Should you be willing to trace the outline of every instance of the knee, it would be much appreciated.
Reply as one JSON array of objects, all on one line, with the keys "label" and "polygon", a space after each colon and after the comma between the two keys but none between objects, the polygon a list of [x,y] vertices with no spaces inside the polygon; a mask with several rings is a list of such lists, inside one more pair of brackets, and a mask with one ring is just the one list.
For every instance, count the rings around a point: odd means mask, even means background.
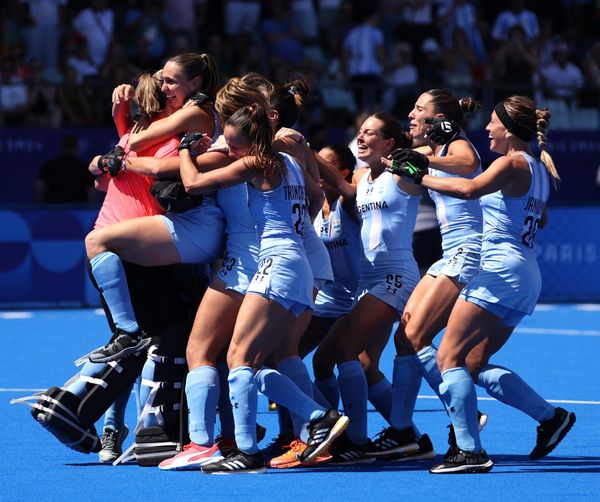
[{"label": "knee", "polygon": [[94,230],[86,235],[85,239],[85,243],[86,251],[88,259],[91,259],[107,249],[102,238],[102,233],[98,230]]}]

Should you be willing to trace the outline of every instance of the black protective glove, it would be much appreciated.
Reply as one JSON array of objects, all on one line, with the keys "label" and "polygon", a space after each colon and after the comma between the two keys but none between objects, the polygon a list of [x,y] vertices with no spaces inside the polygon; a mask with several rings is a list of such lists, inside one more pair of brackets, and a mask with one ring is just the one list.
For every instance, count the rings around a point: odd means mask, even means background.
[{"label": "black protective glove", "polygon": [[422,170],[427,170],[429,164],[429,160],[427,156],[409,148],[398,148],[393,150],[391,154],[391,158],[398,164],[409,163],[418,168]]},{"label": "black protective glove", "polygon": [[186,133],[183,138],[182,138],[178,147],[178,152],[185,149],[191,150],[191,144],[197,141],[202,138],[204,134],[196,131],[194,132]]},{"label": "black protective glove", "polygon": [[409,162],[404,162],[400,163],[394,160],[391,167],[388,167],[386,170],[390,172],[399,176],[406,176],[411,178],[416,184],[421,184],[423,176],[428,173],[427,169],[422,169],[416,166]]},{"label": "black protective glove", "polygon": [[431,124],[432,126],[429,130],[426,135],[433,143],[440,145],[444,145],[449,143],[459,134],[461,129],[458,123],[442,118],[435,117],[425,119],[425,124]]},{"label": "black protective glove", "polygon": [[112,177],[116,177],[124,168],[124,161],[126,154],[122,147],[116,146],[115,148],[106,154],[105,154],[97,161],[97,166],[102,172],[107,173]]}]

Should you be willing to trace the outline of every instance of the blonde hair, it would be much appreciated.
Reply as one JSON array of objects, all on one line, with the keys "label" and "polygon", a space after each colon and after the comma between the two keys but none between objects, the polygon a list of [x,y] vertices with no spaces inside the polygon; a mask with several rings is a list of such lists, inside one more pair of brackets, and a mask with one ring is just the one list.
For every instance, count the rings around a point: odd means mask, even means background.
[{"label": "blonde hair", "polygon": [[547,108],[538,109],[532,99],[526,96],[511,96],[504,101],[504,106],[507,113],[512,120],[535,135],[541,152],[540,159],[545,166],[553,182],[553,186],[557,188],[560,182],[560,178],[555,164],[548,150],[546,134],[549,124],[551,113]]},{"label": "blonde hair", "polygon": [[135,99],[139,106],[141,112],[146,120],[150,120],[156,115],[162,112],[165,106],[165,100],[164,96],[160,90],[162,83],[162,69],[152,74],[148,73],[144,73],[139,76],[135,91]]},{"label": "blonde hair", "polygon": [[215,103],[215,108],[219,115],[224,125],[236,111],[246,106],[257,104],[265,110],[269,108],[267,98],[261,85],[256,85],[259,81],[252,77],[248,78],[233,77],[218,91]]}]

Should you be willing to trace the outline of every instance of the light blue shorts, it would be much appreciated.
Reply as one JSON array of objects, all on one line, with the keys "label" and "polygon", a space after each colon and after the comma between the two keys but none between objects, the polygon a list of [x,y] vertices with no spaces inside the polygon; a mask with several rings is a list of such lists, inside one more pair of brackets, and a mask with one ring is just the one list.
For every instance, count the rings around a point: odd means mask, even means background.
[{"label": "light blue shorts", "polygon": [[215,204],[203,204],[189,211],[174,214],[168,213],[160,216],[163,220],[170,232],[174,241],[182,263],[209,263],[223,256],[225,231],[225,220],[221,209]]},{"label": "light blue shorts", "polygon": [[464,298],[469,302],[475,304],[501,318],[501,325],[508,327],[514,327],[519,324],[526,314],[525,312],[516,311],[498,304],[491,303],[478,298]]},{"label": "light blue shorts", "polygon": [[393,308],[401,315],[410,296],[420,278],[419,270],[416,262],[412,256],[400,263],[394,262],[387,264],[379,262],[375,268],[372,263],[368,267],[364,261],[361,265],[361,275],[358,286],[355,304],[367,293],[375,297],[389,305]]},{"label": "light blue shorts", "polygon": [[313,307],[312,295],[313,289],[313,278],[311,269],[304,253],[280,249],[275,252],[271,250],[267,253],[263,253],[259,259],[258,268],[247,289],[247,293],[253,293],[274,300],[296,315],[300,315],[304,311]]},{"label": "light blue shorts", "polygon": [[435,277],[442,275],[455,279],[463,285],[468,284],[478,271],[480,263],[480,251],[471,249],[467,247],[459,247],[446,252],[441,259],[436,262],[427,270],[427,274]]},{"label": "light blue shorts", "polygon": [[254,233],[254,240],[242,239],[235,239],[235,242],[230,235],[226,241],[227,252],[217,276],[225,285],[225,289],[232,290],[242,294],[245,294],[254,275],[256,274],[258,266],[258,248],[256,240]]}]

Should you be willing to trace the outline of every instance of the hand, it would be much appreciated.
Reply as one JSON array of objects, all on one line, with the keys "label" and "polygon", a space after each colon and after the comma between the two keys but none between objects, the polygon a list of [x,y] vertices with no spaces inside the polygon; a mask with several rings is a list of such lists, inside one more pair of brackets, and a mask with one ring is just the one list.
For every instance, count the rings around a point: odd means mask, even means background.
[{"label": "hand", "polygon": [[405,176],[409,177],[414,180],[414,183],[421,184],[424,175],[427,174],[427,169],[422,169],[416,166],[409,162],[400,163],[394,160],[390,164],[386,163],[387,167],[386,170],[391,173],[400,176]]},{"label": "hand", "polygon": [[192,145],[207,135],[196,131],[194,132],[190,132],[185,134],[183,138],[182,138],[178,147],[178,152],[185,150],[192,150]]},{"label": "hand", "polygon": [[128,84],[120,84],[113,90],[112,97],[112,102],[116,104],[120,104],[121,102],[125,102],[129,101],[135,97],[135,89],[132,85]]},{"label": "hand", "polygon": [[410,163],[417,168],[423,170],[427,170],[429,164],[429,160],[427,156],[409,148],[398,148],[392,151],[391,156],[392,160],[398,165],[406,163]]},{"label": "hand", "polygon": [[452,141],[460,132],[460,126],[456,122],[441,118],[436,117],[425,119],[425,123],[433,125],[425,135],[434,143],[440,145],[445,145]]},{"label": "hand", "polygon": [[113,150],[100,157],[97,162],[97,166],[102,172],[107,173],[112,177],[116,177],[120,172],[125,170],[125,159],[126,153],[121,146],[116,146]]}]

